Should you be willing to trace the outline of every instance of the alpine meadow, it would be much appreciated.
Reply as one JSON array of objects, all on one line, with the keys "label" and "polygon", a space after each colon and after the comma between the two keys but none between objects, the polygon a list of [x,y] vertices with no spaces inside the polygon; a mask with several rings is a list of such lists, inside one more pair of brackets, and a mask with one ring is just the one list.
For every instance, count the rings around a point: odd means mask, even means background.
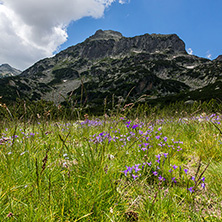
[{"label": "alpine meadow", "polygon": [[51,0],[38,1],[30,0],[0,0],[0,195],[0,221],[43,222],[84,222],[88,221],[101,222],[179,222],[222,221],[222,75],[221,30],[222,15],[220,11],[222,4],[218,1],[190,1],[116,0],[71,0],[67,1]]}]

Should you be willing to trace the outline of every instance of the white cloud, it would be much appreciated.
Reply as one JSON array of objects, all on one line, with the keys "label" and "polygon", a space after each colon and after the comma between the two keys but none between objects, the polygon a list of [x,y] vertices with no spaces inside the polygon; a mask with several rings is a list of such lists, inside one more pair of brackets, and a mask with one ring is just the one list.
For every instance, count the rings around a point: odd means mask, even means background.
[{"label": "white cloud", "polygon": [[188,50],[188,54],[193,55],[193,50],[190,48],[188,48],[187,52]]},{"label": "white cloud", "polygon": [[122,4],[129,3],[131,1],[129,0],[119,0],[119,3]]},{"label": "white cloud", "polygon": [[[63,43],[67,40],[67,34],[66,29],[71,21],[75,21],[89,15],[94,18],[99,18],[103,16],[104,10],[117,0],[39,0],[0,0],[0,58],[0,63],[8,63],[13,66],[20,69],[24,69],[31,65],[38,60],[45,57],[52,56],[53,52]],[[120,4],[126,3],[126,0],[118,0]]]},{"label": "white cloud", "polygon": [[207,50],[206,56],[208,59],[212,59],[212,54],[208,51]]}]

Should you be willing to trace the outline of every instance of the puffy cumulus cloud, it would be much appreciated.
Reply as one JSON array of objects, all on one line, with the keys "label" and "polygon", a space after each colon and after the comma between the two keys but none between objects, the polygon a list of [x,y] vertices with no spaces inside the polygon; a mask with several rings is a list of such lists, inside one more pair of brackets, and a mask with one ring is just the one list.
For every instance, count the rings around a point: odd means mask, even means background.
[{"label": "puffy cumulus cloud", "polygon": [[[117,0],[41,0],[38,1],[34,0],[0,0],[0,49],[1,47],[0,56],[0,63],[8,63],[17,68],[24,69],[31,65],[38,60],[45,57],[52,56],[54,51],[63,43],[67,40],[67,35],[66,28],[71,21],[75,21],[89,15],[94,18],[99,18],[103,16],[105,8],[110,6],[110,5]],[[118,2],[122,4],[126,2],[126,0],[118,0]]]},{"label": "puffy cumulus cloud", "polygon": [[188,48],[187,52],[189,53],[187,54],[193,55],[193,50],[190,48]]}]

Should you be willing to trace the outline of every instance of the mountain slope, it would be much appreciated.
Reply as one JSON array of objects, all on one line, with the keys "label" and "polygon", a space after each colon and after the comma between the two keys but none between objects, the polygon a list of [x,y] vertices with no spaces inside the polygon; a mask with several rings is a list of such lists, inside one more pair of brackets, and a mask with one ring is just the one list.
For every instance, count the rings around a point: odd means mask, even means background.
[{"label": "mountain slope", "polygon": [[21,71],[14,68],[7,64],[4,64],[0,65],[0,78],[2,78],[6,77],[19,75],[21,72]]},{"label": "mountain slope", "polygon": [[[212,61],[187,54],[184,42],[176,35],[165,35],[147,34],[130,38],[123,37],[121,33],[109,30],[106,31],[98,30],[95,34],[81,43],[62,51],[53,57],[44,59],[38,62],[18,76],[0,80],[0,93],[6,100],[15,100],[18,95],[22,98],[34,100],[42,99],[52,101],[57,104],[64,102],[68,98],[80,103],[85,103],[92,107],[96,107],[103,104],[105,97],[108,103],[117,103],[126,99],[130,102],[135,102],[143,95],[143,101],[155,100],[162,97],[195,91],[221,81],[222,75],[222,63],[220,58]],[[221,98],[220,92],[217,97]]]}]

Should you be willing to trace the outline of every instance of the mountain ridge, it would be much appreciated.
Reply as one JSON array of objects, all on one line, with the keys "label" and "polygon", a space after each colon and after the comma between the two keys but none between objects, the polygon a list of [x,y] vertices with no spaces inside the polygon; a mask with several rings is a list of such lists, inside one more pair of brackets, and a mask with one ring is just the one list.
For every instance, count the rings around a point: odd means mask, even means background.
[{"label": "mountain ridge", "polygon": [[[24,71],[17,77],[12,77],[0,82],[1,87],[4,86],[0,92],[4,94],[9,100],[14,98],[18,93],[23,98],[34,100],[45,99],[43,100],[52,101],[56,104],[66,101],[66,97],[73,100],[80,104],[83,100],[89,106],[97,106],[103,104],[104,98],[111,102],[112,98],[117,103],[127,97],[130,102],[136,102],[141,96],[146,95],[142,101],[149,101],[168,96],[176,95],[181,93],[187,94],[191,92],[208,86],[212,84],[220,83],[222,78],[222,64],[220,58],[213,61],[188,54],[185,49],[185,43],[175,34],[168,35],[154,34],[146,34],[129,38],[124,36],[118,32],[110,30],[98,30],[96,33],[88,38],[83,42],[68,48],[60,52],[51,58],[46,58],[39,61]],[[10,97],[10,93],[15,95]]]},{"label": "mountain ridge", "polygon": [[0,78],[2,78],[6,77],[19,75],[21,72],[21,71],[17,69],[12,67],[8,64],[1,64],[0,67]]}]

